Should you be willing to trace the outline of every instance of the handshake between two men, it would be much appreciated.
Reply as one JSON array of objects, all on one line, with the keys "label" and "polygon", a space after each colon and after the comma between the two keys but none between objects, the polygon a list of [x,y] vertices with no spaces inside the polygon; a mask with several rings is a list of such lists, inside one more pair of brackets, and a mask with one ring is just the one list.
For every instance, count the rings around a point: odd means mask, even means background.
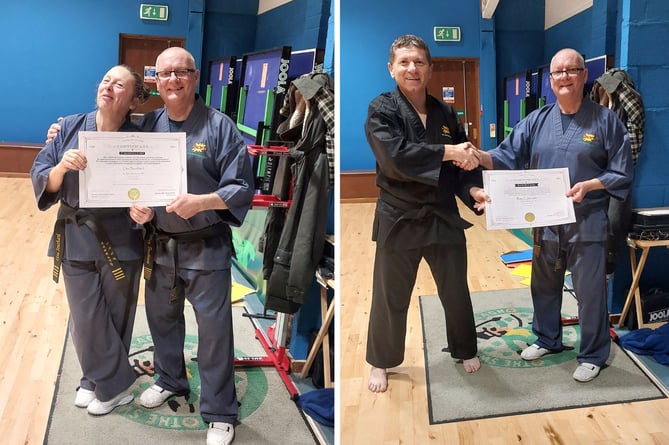
[{"label": "handshake between two men", "polygon": [[482,152],[470,142],[463,142],[463,143],[452,145],[445,145],[443,161],[451,161],[456,166],[465,170],[472,170],[476,168],[481,164]]}]

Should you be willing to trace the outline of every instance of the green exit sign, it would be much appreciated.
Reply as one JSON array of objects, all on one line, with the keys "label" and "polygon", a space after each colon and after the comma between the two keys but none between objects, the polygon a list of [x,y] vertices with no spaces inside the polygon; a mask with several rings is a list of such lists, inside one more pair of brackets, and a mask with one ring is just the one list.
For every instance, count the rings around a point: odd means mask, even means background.
[{"label": "green exit sign", "polygon": [[434,26],[434,41],[461,41],[461,34],[460,27],[442,27]]},{"label": "green exit sign", "polygon": [[166,21],[168,18],[168,6],[160,5],[140,4],[140,18],[147,20],[159,20]]}]

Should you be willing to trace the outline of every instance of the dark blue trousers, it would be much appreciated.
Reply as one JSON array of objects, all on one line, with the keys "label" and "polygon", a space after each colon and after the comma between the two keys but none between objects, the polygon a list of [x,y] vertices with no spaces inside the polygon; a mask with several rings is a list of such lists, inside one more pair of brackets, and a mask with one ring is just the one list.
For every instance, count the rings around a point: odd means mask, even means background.
[{"label": "dark blue trousers", "polygon": [[204,271],[179,268],[177,272],[178,289],[176,301],[170,302],[170,291],[174,277],[174,269],[154,264],[153,273],[146,286],[146,310],[148,323],[154,344],[154,367],[159,377],[156,383],[163,388],[179,394],[187,394],[189,390],[183,351],[185,339],[184,303],[187,298],[193,307],[198,327],[198,368],[201,382],[200,413],[205,422],[218,422],[235,423],[238,415],[238,406],[234,378],[234,346],[231,301],[231,273],[229,269],[223,270]]},{"label": "dark blue trousers", "polygon": [[534,310],[533,331],[538,338],[537,344],[547,349],[562,350],[562,336],[561,313],[565,270],[571,271],[574,289],[578,305],[578,314],[581,333],[580,349],[577,358],[579,363],[589,363],[601,366],[608,360],[611,345],[610,340],[606,283],[606,242],[578,242],[574,243],[549,241],[543,240],[539,256],[533,255],[532,262],[531,291]]}]

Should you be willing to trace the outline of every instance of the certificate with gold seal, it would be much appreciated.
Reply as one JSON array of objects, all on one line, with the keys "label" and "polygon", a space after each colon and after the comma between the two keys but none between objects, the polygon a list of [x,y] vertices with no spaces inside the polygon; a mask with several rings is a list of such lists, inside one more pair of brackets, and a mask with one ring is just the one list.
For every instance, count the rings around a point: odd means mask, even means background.
[{"label": "certificate with gold seal", "polygon": [[509,170],[483,170],[483,177],[484,189],[491,199],[485,206],[486,224],[488,230],[503,229],[516,229],[549,226],[576,222],[573,201],[565,194],[571,189],[568,168],[557,168],[555,169]]},{"label": "certificate with gold seal", "polygon": [[79,207],[87,208],[129,207],[135,203],[146,207],[165,206],[177,196],[187,191],[186,166],[186,133],[100,132],[81,131],[79,135],[79,148],[87,157],[87,167],[79,172]]}]

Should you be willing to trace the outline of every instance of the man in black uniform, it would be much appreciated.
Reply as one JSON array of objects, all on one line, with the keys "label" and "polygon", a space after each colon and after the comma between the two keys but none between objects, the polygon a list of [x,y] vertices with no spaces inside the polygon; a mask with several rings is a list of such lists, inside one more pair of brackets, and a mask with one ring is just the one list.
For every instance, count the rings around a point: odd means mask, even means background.
[{"label": "man in black uniform", "polygon": [[454,109],[426,93],[432,70],[432,63],[429,48],[421,38],[411,35],[402,35],[391,46],[388,67],[391,77],[397,82],[397,89],[380,95],[371,102],[365,127],[367,138],[376,159],[377,183],[380,189],[373,230],[373,239],[376,243],[373,291],[367,343],[367,361],[372,366],[368,386],[372,392],[384,392],[387,388],[387,368],[398,366],[403,361],[407,314],[420,260],[425,258],[431,269],[446,316],[448,346],[452,357],[463,362],[466,372],[476,372],[480,367],[473,313],[467,281],[467,257],[464,230],[472,225],[460,217],[455,197],[459,196],[464,203],[474,210],[474,197],[470,196],[470,188],[482,186],[478,151],[468,140]]}]

